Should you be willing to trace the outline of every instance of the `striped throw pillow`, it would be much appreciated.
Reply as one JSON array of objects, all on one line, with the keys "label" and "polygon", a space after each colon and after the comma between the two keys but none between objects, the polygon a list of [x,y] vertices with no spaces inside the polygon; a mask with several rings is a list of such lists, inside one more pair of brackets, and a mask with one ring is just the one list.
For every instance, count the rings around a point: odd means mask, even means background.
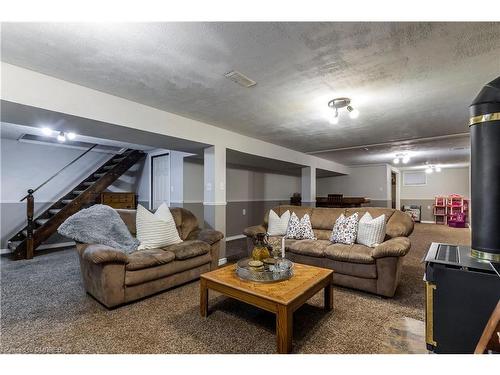
[{"label": "striped throw pillow", "polygon": [[358,243],[370,247],[374,247],[384,241],[386,228],[385,221],[385,216],[384,214],[373,219],[369,212],[366,212],[360,220],[358,227],[358,231],[356,241]]},{"label": "striped throw pillow", "polygon": [[153,215],[149,210],[138,204],[136,218],[136,224],[137,238],[140,242],[138,249],[139,250],[159,248],[182,242],[176,227],[174,220],[166,203],[162,203]]},{"label": "striped throw pillow", "polygon": [[268,222],[268,236],[281,236],[286,235],[289,221],[291,215],[289,210],[283,213],[281,217],[276,214],[272,209],[269,211]]}]

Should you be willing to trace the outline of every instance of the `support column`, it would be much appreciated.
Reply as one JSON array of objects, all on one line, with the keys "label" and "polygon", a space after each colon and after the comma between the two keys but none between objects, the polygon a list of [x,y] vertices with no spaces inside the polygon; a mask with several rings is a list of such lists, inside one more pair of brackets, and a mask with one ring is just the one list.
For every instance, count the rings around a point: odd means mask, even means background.
[{"label": "support column", "polygon": [[307,206],[316,206],[316,168],[312,167],[304,167],[300,170],[302,171],[301,181],[301,185],[302,205]]},{"label": "support column", "polygon": [[172,151],[170,154],[170,202],[171,206],[176,207],[183,207],[184,200],[183,195],[184,173],[184,158],[186,154],[185,152]]},{"label": "support column", "polygon": [[[212,146],[204,149],[204,213],[205,227],[220,231],[226,236],[226,148],[221,146]],[[220,259],[225,258],[225,240],[221,244]]]}]

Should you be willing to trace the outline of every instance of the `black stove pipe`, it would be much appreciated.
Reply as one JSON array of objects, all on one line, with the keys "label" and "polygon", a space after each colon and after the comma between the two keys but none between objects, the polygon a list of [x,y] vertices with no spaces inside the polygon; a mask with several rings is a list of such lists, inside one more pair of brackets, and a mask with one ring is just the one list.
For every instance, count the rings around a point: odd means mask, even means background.
[{"label": "black stove pipe", "polygon": [[477,258],[500,263],[500,76],[483,87],[483,88],[470,106],[470,119],[469,123],[471,139],[471,212],[472,256]]}]

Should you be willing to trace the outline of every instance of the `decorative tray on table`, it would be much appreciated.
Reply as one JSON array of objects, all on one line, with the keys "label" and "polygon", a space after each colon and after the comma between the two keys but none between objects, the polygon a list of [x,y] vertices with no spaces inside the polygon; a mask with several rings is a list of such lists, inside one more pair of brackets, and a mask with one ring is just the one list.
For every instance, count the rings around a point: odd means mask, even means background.
[{"label": "decorative tray on table", "polygon": [[289,260],[285,258],[268,258],[261,261],[257,261],[250,258],[246,258],[237,262],[236,269],[236,273],[241,279],[251,281],[267,283],[280,281],[288,279],[293,275],[293,263]]}]

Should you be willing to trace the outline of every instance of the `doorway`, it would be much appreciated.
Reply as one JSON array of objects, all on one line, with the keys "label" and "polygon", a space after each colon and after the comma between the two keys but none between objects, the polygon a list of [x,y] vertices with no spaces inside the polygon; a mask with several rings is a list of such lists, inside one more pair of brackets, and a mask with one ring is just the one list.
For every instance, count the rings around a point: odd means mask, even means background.
[{"label": "doorway", "polygon": [[397,207],[396,199],[397,191],[397,174],[393,171],[391,171],[391,207],[394,209],[398,208]]},{"label": "doorway", "polygon": [[151,156],[151,205],[151,209],[156,210],[164,201],[170,207],[170,156],[168,152],[163,154]]}]

